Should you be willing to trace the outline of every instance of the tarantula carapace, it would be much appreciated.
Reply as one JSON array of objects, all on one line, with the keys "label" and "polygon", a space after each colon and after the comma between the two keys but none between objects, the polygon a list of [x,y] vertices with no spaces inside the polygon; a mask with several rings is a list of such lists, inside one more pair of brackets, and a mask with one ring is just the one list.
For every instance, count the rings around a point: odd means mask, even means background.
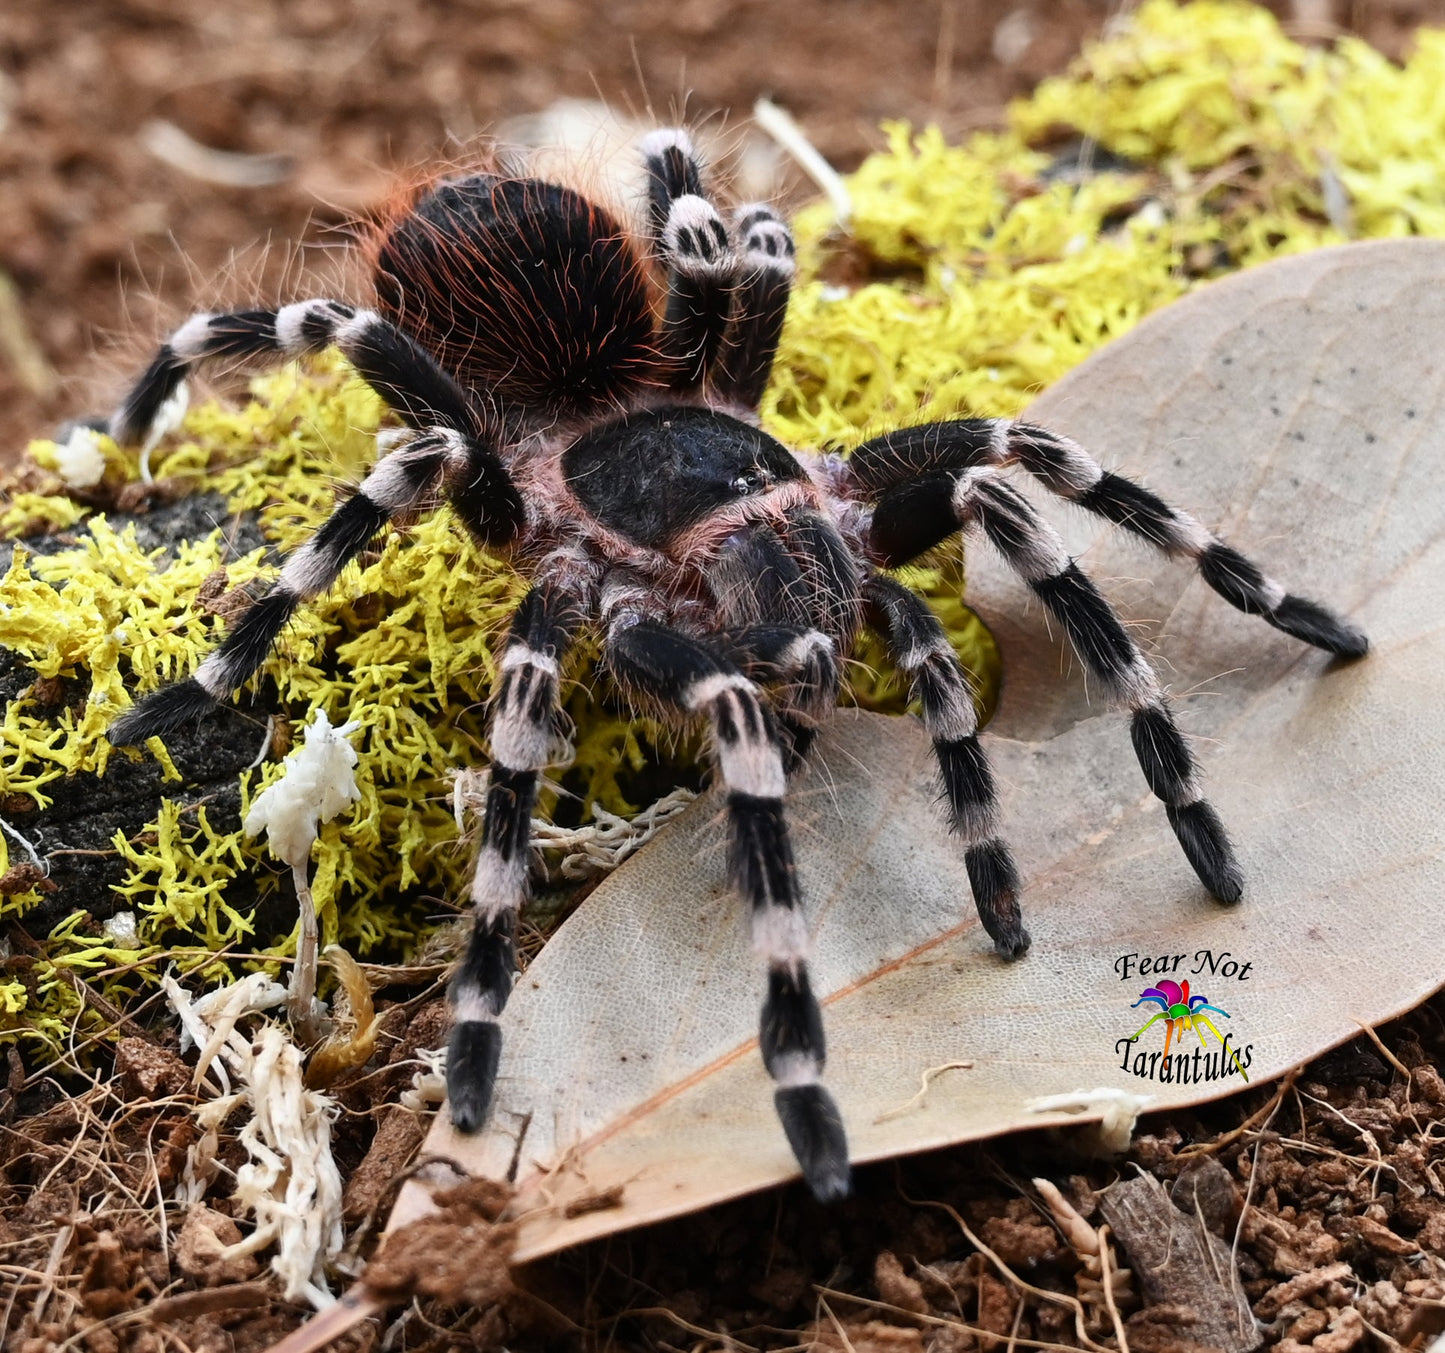
[{"label": "tarantula carapace", "polygon": [[850,1167],[841,1115],[822,1082],[825,1033],[806,967],[808,940],[784,809],[787,784],[838,692],[839,670],[862,623],[878,629],[921,706],[981,922],[1001,955],[1018,956],[1029,944],[967,675],[931,610],[887,572],[969,528],[978,528],[1058,621],[1101,690],[1127,713],[1140,766],[1200,880],[1223,903],[1241,897],[1242,875],[1151,665],[1053,530],[1006,478],[1017,465],[1052,491],[1183,560],[1232,605],[1334,655],[1361,656],[1368,644],[1357,628],[1287,591],[1191,517],[1101,465],[1067,437],[1009,419],[951,419],[874,437],[846,457],[793,451],[758,428],[756,414],[778,342],[795,264],[789,229],[766,204],[718,213],[686,133],[663,129],[640,142],[649,198],[636,227],[566,186],[481,173],[435,181],[371,240],[375,309],[328,299],[191,318],[168,339],[110,424],[117,441],[141,440],[188,370],[217,358],[292,358],[336,346],[393,409],[407,430],[189,679],[147,695],[111,728],[118,745],[177,730],[255,674],[295,609],[323,590],[390,520],[442,499],[487,550],[505,552],[533,581],[506,640],[493,716],[491,777],[471,889],[475,929],[453,976],[447,1078],[452,1122],[469,1133],[485,1121],[502,1055],[498,1018],[514,980],[514,927],[528,889],[529,819],[554,740],[561,663],[580,629],[596,627],[610,673],[637,697],[708,722],[728,806],[731,876],[751,911],[753,940],[766,972],[759,1041],[784,1130],[812,1192],[824,1200],[847,1193]]}]

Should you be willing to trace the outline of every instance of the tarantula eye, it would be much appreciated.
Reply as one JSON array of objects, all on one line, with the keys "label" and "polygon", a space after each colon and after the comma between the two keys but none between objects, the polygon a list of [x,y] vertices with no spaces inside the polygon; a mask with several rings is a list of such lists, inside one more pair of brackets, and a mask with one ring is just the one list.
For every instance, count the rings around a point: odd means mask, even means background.
[{"label": "tarantula eye", "polygon": [[764,486],[764,477],[754,470],[738,475],[732,482],[731,488],[740,496],[746,496],[760,491]]}]

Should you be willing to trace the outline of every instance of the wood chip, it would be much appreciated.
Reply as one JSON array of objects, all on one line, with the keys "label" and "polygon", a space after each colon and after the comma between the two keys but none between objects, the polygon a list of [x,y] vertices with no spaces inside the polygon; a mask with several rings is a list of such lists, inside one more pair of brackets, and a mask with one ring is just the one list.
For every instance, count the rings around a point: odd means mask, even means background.
[{"label": "wood chip", "polygon": [[1142,1176],[1116,1185],[1100,1195],[1099,1206],[1121,1246],[1128,1254],[1147,1307],[1169,1305],[1187,1310],[1193,1318],[1179,1327],[1180,1337],[1231,1353],[1250,1353],[1262,1340],[1228,1245],[1205,1229],[1196,1217],[1186,1215],[1173,1205],[1161,1184],[1153,1176]]}]

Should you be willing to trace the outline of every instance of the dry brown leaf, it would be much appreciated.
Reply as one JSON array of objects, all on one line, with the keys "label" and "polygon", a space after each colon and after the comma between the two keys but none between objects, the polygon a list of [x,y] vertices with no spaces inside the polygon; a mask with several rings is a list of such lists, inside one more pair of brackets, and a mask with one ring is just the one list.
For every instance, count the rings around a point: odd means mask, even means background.
[{"label": "dry brown leaf", "polygon": [[[1006,656],[1006,690],[988,741],[1002,788],[1005,825],[1022,867],[1034,950],[1011,966],[995,958],[975,919],[960,851],[939,825],[927,742],[915,722],[841,713],[815,767],[790,798],[829,1034],[828,1082],[841,1105],[857,1161],[1072,1119],[1029,1111],[1031,1099],[1099,1089],[1149,1093],[1159,1108],[1211,1099],[1240,1081],[1163,1085],[1125,1071],[1116,1047],[1148,1014],[1130,1008],[1152,976],[1115,971],[1121,955],[1189,955],[1174,972],[1231,1014],[1215,1020],[1249,1056],[1255,1084],[1414,1005],[1445,978],[1438,935],[1445,889],[1442,582],[1445,578],[1445,243],[1410,241],[1358,245],[1285,260],[1224,281],[1152,318],[1048,392],[1029,416],[1069,434],[1216,528],[1293,587],[1360,620],[1375,645],[1366,661],[1342,666],[1226,606],[1193,576],[1067,507],[1045,509],[1157,657],[1206,766],[1210,795],[1231,828],[1248,877],[1244,902],[1226,910],[1201,891],[1133,762],[1126,721],[1089,700],[1081,673],[1023,590],[981,546],[971,554],[970,599],[991,624]],[[726,886],[719,800],[707,796],[592,895],[519,981],[503,1020],[506,1040],[497,1103],[487,1132],[464,1140],[440,1118],[424,1149],[496,1179],[516,1165],[519,1260],[769,1185],[796,1175],[753,1041],[762,982],[739,906]],[[1250,965],[1245,979],[1191,971],[1202,950]],[[397,1202],[393,1228],[430,1207],[424,1184],[410,1182]],[[622,1186],[620,1206],[578,1213],[567,1204]],[[962,1061],[903,1112],[927,1070]],[[1157,1026],[1135,1048],[1163,1048]]]}]

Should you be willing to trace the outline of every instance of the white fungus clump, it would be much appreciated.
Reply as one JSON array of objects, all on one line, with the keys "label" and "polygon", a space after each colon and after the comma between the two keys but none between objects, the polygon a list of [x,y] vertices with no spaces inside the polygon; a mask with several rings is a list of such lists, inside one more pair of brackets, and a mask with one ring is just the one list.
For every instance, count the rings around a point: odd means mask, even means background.
[{"label": "white fungus clump", "polygon": [[100,448],[100,435],[86,426],[76,426],[66,441],[57,444],[55,454],[56,471],[67,487],[74,489],[92,488],[100,482],[105,472],[106,464]]},{"label": "white fungus clump", "polygon": [[244,820],[244,831],[251,836],[266,832],[272,853],[294,867],[304,868],[320,826],[361,798],[353,773],[359,756],[345,738],[361,726],[354,720],[333,729],[325,712],[318,709],[304,736],[304,744],[287,758],[284,774],[257,797]]}]

